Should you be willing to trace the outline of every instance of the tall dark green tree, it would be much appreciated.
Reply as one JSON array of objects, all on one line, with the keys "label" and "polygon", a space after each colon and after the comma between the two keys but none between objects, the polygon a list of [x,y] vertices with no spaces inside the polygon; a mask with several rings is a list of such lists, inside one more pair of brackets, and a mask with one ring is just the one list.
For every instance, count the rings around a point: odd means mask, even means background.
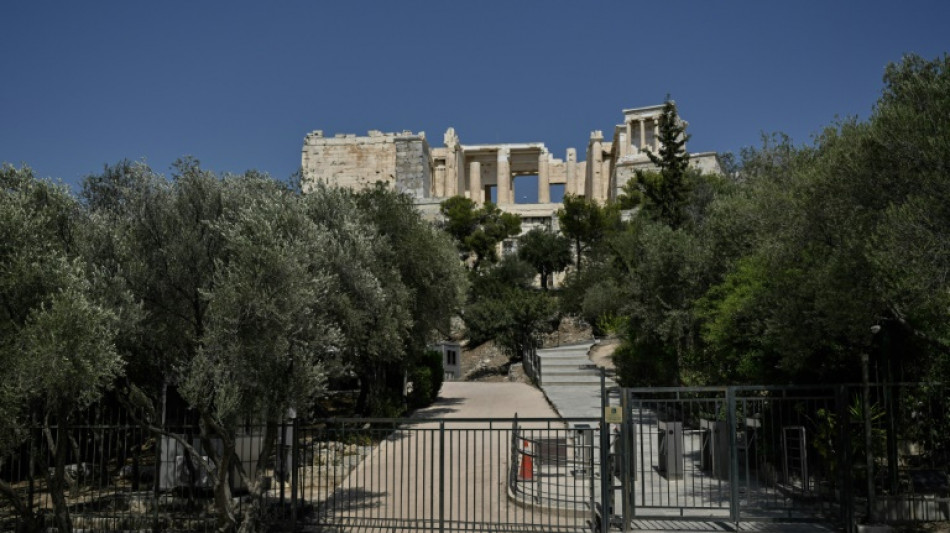
[{"label": "tall dark green tree", "polygon": [[548,290],[548,283],[550,276],[565,269],[571,262],[570,241],[566,238],[553,232],[546,228],[534,228],[520,237],[518,244],[518,255],[520,259],[532,265],[540,276],[540,283],[543,290]]},{"label": "tall dark green tree", "polygon": [[552,331],[557,313],[553,299],[547,294],[532,287],[534,272],[532,266],[513,255],[509,255],[496,265],[474,274],[469,301],[463,315],[471,343],[476,345],[492,339],[505,351],[511,361],[520,360],[525,351],[539,347],[542,334]]},{"label": "tall dark green tree", "polygon": [[685,123],[679,119],[675,103],[668,98],[659,117],[659,134],[658,141],[660,145],[658,154],[647,148],[646,154],[656,167],[656,171],[637,171],[635,178],[623,185],[624,193],[620,199],[623,208],[631,208],[639,205],[649,216],[666,224],[675,229],[682,225],[686,218],[685,210],[689,194],[689,155],[684,148],[689,137],[685,130]]},{"label": "tall dark green tree", "polygon": [[561,231],[573,241],[577,271],[581,270],[584,255],[591,252],[609,233],[618,229],[621,225],[619,209],[615,204],[600,205],[595,201],[582,196],[566,194],[563,201],[563,207],[557,211]]},{"label": "tall dark green tree", "polygon": [[521,230],[521,221],[518,215],[501,211],[495,204],[488,202],[479,208],[473,200],[460,196],[456,196],[441,202],[440,211],[444,219],[444,229],[454,237],[460,252],[471,257],[473,270],[477,270],[485,263],[494,264],[498,259],[496,250],[499,243],[508,238],[519,234]]}]

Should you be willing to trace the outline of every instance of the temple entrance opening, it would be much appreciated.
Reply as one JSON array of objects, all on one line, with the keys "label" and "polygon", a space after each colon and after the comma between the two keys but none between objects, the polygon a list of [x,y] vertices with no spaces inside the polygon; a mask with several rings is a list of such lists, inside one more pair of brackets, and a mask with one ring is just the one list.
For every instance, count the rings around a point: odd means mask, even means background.
[{"label": "temple entrance opening", "polygon": [[484,187],[484,198],[488,198],[493,203],[497,205],[498,201],[497,192],[497,186],[493,185],[489,185]]},{"label": "temple entrance opening", "polygon": [[538,174],[515,175],[512,180],[515,198],[514,204],[531,204],[538,203]]}]

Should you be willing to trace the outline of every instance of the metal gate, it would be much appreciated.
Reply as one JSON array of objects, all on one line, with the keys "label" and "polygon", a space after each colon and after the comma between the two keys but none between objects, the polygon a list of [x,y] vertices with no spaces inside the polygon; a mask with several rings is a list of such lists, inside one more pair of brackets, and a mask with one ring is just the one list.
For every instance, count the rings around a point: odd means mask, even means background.
[{"label": "metal gate", "polygon": [[822,440],[838,439],[828,418],[841,416],[840,391],[830,388],[792,387],[727,387],[719,388],[638,388],[621,390],[621,406],[624,413],[613,455],[621,489],[615,494],[624,531],[644,520],[691,520],[734,523],[742,521],[839,521],[842,508],[835,490],[833,458],[824,457],[815,451],[821,449]]},{"label": "metal gate", "polygon": [[327,420],[309,427],[297,427],[296,456],[300,462],[292,496],[294,509],[300,509],[294,521],[347,531],[516,531],[561,532],[590,531],[596,521],[594,514],[600,495],[600,420],[526,419],[451,419],[435,420],[401,419]]}]

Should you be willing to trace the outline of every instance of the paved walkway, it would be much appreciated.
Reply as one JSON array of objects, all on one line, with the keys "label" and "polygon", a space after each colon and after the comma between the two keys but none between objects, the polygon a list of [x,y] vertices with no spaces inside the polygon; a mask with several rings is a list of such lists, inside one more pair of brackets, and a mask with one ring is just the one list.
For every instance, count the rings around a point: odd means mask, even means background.
[{"label": "paved walkway", "polygon": [[[600,369],[593,365],[588,356],[588,352],[595,342],[585,343],[538,350],[538,355],[541,362],[541,389],[562,418],[599,418],[602,414]],[[617,383],[609,376],[606,381],[606,388],[616,387]]]},{"label": "paved walkway", "polygon": [[412,418],[511,418],[516,415],[522,418],[551,418],[559,416],[547,402],[542,392],[527,384],[507,382],[468,382],[448,381],[443,383],[438,399],[430,406],[415,413]]},{"label": "paved walkway", "polygon": [[[539,454],[537,467],[524,466],[512,446],[525,441],[551,443],[551,450],[572,453],[567,444],[575,432],[565,427],[539,390],[525,383],[445,382],[435,404],[415,413],[413,419],[386,433],[370,453],[327,494],[313,491],[305,494],[318,508],[325,520],[343,530],[370,533],[409,533],[418,529],[457,531],[462,530],[578,533],[589,530],[590,504],[563,510],[554,506],[532,506],[516,495],[526,493],[525,484],[531,485],[531,496],[560,496],[591,493],[592,479],[581,477],[568,486],[557,476],[545,476],[545,464]],[[521,419],[533,418],[534,422],[519,422],[520,437],[513,440],[511,416]],[[514,479],[514,472],[525,474],[533,480]]]}]

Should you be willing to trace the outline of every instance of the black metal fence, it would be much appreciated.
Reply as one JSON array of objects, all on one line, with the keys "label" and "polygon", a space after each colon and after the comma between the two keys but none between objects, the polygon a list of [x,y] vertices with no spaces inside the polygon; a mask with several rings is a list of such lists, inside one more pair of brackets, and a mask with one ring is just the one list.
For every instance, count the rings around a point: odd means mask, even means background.
[{"label": "black metal fence", "polygon": [[757,387],[625,389],[624,398],[626,417],[618,460],[621,464],[623,515],[631,520],[671,518],[736,522],[754,520],[791,521],[831,521],[850,529],[856,522],[906,522],[950,519],[950,487],[948,483],[950,440],[950,391],[944,386],[925,384],[875,384],[820,387]]},{"label": "black metal fence", "polygon": [[[238,520],[253,519],[277,529],[326,528],[399,531],[420,530],[564,531],[603,530],[602,509],[612,509],[612,524],[630,530],[646,520],[703,520],[738,522],[757,520],[832,522],[848,529],[861,520],[896,522],[950,520],[950,388],[931,384],[873,384],[818,387],[761,387],[624,389],[622,396],[624,423],[609,425],[606,420],[510,419],[333,419],[307,422],[287,420],[266,453],[263,428],[244,427],[233,436],[235,460],[230,467],[227,508]],[[132,422],[91,418],[67,427],[28,427],[3,430],[3,438],[16,443],[0,460],[0,530],[61,530],[66,516],[73,528],[89,530],[211,531],[220,528],[222,506],[213,489],[221,443],[201,437],[196,426],[167,427],[161,432],[147,431]],[[263,481],[259,487],[247,486],[247,479]]]},{"label": "black metal fence", "polygon": [[[305,424],[291,420],[280,429],[271,453],[262,458],[264,428],[247,427],[234,436],[236,460],[230,478],[230,510],[238,520],[255,519],[275,529],[327,527],[367,531],[456,530],[563,531],[590,530],[593,519],[596,473],[595,433],[600,429],[599,420],[567,421],[555,419],[451,419],[334,419]],[[0,471],[7,495],[0,499],[0,530],[60,529],[56,514],[58,496],[73,528],[102,531],[135,530],[212,531],[220,526],[214,491],[214,463],[204,454],[208,445],[220,452],[220,443],[201,440],[196,427],[178,427],[159,435],[134,425],[79,425],[68,428],[35,429],[14,454],[4,457]],[[58,490],[55,481],[56,445],[62,437],[68,441],[62,467],[65,486]],[[265,480],[255,502],[237,469],[242,469],[247,478]]]}]

